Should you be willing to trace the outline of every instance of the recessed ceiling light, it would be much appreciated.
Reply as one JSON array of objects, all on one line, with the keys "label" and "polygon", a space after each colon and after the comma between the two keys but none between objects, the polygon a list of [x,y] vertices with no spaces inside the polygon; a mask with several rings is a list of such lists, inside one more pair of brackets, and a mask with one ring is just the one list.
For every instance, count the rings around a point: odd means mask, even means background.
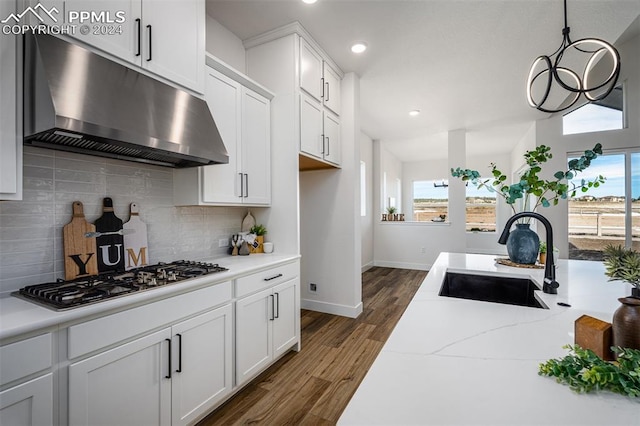
[{"label": "recessed ceiling light", "polygon": [[317,2],[317,0],[302,0],[304,3],[308,4],[312,4]]},{"label": "recessed ceiling light", "polygon": [[351,51],[355,53],[360,53],[364,52],[367,48],[367,44],[364,42],[356,42],[358,43],[354,43],[351,48]]},{"label": "recessed ceiling light", "polygon": [[413,110],[409,112],[409,115],[413,117],[418,116],[420,114],[420,110],[416,110],[418,109],[414,110]]}]

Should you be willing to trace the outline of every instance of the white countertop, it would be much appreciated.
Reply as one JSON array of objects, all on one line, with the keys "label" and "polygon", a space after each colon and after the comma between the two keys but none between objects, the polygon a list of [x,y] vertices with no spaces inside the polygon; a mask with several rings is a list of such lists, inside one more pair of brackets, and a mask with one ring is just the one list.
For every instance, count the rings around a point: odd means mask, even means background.
[{"label": "white countertop", "polygon": [[[569,353],[561,347],[574,341],[574,321],[585,313],[611,323],[613,313],[620,304],[617,299],[631,294],[631,286],[620,282],[608,282],[601,262],[561,260],[557,268],[558,296],[536,292],[550,309],[540,309],[438,296],[445,271],[478,272],[493,275],[528,276],[538,283],[542,284],[543,270],[514,268],[495,264],[495,256],[441,253],[339,420],[340,425],[484,424],[489,425],[543,424],[554,425],[640,425],[640,401],[608,392],[576,395],[568,386],[556,383],[555,378],[538,376],[538,365],[548,359],[561,357]],[[557,302],[570,303],[570,308],[558,306]]]},{"label": "white countertop", "polygon": [[136,293],[65,311],[57,312],[28,301],[11,296],[0,298],[0,340],[6,339],[20,335],[29,333],[114,312],[211,285],[228,281],[237,277],[255,272],[298,259],[300,255],[274,254],[252,254],[248,256],[230,256],[209,260],[229,269],[228,271],[216,273],[138,293]]}]

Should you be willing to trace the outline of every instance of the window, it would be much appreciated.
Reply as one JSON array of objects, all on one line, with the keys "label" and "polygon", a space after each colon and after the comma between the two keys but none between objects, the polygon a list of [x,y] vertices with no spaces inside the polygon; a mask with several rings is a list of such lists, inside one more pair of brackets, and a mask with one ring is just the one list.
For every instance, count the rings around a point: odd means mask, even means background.
[{"label": "window", "polygon": [[445,221],[448,213],[448,182],[445,180],[416,181],[413,182],[413,220],[423,222],[429,221],[440,222]]},{"label": "window", "polygon": [[620,245],[640,250],[640,152],[627,151],[602,155],[592,162],[591,166],[571,182],[579,186],[581,179],[591,179],[598,175],[602,175],[607,178],[604,184],[597,188],[592,188],[582,196],[579,192],[569,202],[569,259],[602,260],[602,251],[607,244]]},{"label": "window", "polygon": [[486,188],[477,188],[471,184],[466,187],[466,231],[489,232],[496,232],[496,205],[497,200],[495,192],[491,192]]},{"label": "window", "polygon": [[622,129],[624,126],[624,116],[623,85],[618,85],[614,89],[605,99],[599,101],[586,104],[568,113],[563,116],[563,135]]}]

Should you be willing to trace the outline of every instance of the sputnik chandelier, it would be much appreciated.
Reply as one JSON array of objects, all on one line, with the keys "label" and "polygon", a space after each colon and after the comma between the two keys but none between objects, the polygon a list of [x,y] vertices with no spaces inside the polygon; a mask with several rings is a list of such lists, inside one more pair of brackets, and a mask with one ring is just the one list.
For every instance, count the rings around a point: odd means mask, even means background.
[{"label": "sputnik chandelier", "polygon": [[[618,79],[620,71],[620,57],[618,52],[611,44],[596,38],[585,38],[572,42],[569,35],[570,29],[567,23],[567,0],[564,0],[564,27],[562,31],[563,39],[559,48],[553,54],[539,56],[534,60],[528,75],[527,88],[527,98],[529,105],[543,112],[553,113],[565,110],[574,105],[582,93],[590,101],[598,101],[604,99],[614,88]],[[582,75],[570,68],[582,70]]]}]

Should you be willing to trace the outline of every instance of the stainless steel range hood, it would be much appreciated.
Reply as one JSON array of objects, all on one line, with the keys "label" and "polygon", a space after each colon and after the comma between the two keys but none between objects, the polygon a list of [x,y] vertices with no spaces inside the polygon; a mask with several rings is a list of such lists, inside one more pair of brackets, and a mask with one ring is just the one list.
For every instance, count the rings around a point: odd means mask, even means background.
[{"label": "stainless steel range hood", "polygon": [[86,49],[49,35],[29,35],[25,41],[24,144],[100,156],[180,168],[228,162],[228,154],[206,102],[182,90],[177,89],[103,57]]}]

